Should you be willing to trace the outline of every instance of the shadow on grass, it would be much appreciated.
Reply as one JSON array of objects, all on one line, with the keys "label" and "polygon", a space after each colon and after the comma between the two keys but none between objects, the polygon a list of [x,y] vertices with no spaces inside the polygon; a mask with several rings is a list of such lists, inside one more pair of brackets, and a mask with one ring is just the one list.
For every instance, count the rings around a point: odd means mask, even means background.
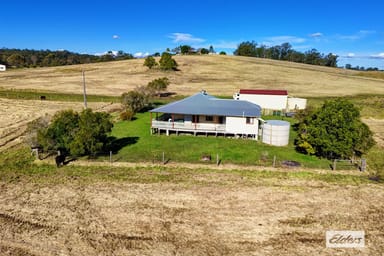
[{"label": "shadow on grass", "polygon": [[139,139],[139,137],[126,137],[122,138],[110,137],[109,140],[110,140],[109,145],[107,148],[108,150],[108,155],[111,150],[113,154],[117,154],[121,149],[129,145],[132,145],[137,143]]}]

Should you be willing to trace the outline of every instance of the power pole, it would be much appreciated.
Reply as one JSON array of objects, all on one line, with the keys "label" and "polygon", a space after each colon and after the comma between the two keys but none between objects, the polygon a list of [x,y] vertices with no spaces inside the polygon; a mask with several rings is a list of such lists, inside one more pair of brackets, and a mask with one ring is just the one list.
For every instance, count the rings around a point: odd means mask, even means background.
[{"label": "power pole", "polygon": [[85,72],[86,71],[82,70],[83,84],[83,90],[84,104],[84,108],[87,109],[87,100],[86,91],[85,76]]}]

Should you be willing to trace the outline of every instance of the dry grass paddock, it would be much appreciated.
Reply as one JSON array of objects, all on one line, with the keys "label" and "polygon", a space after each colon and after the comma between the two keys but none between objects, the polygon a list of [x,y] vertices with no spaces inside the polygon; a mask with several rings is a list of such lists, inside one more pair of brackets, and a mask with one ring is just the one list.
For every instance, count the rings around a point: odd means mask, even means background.
[{"label": "dry grass paddock", "polygon": [[255,58],[234,56],[173,56],[179,65],[179,72],[163,72],[159,70],[150,70],[143,66],[144,59],[136,59],[116,62],[45,68],[13,70],[0,73],[0,87],[12,89],[28,89],[70,93],[82,93],[82,70],[84,68],[88,93],[100,95],[120,95],[139,86],[144,86],[150,81],[157,78],[167,76],[170,80],[169,90],[182,95],[191,95],[203,89],[214,95],[230,96],[241,88],[254,88],[287,89],[290,95],[297,96],[336,96],[353,95],[365,93],[374,94],[384,94],[384,84],[382,79],[364,77],[357,71],[332,68]]},{"label": "dry grass paddock", "polygon": [[[380,185],[368,184],[359,186],[330,184],[319,181],[289,179],[285,180],[271,178],[259,180],[249,180],[233,173],[212,173],[190,175],[186,181],[179,183],[157,182],[148,184],[124,182],[110,182],[82,183],[75,179],[60,184],[0,183],[0,255],[48,256],[53,255],[311,255],[381,255],[384,250],[384,227],[383,223],[384,191]],[[327,230],[365,230],[366,247],[362,249],[331,249],[325,247],[325,234]]]},{"label": "dry grass paddock", "polygon": [[[53,116],[57,111],[69,109],[73,109],[80,112],[83,108],[83,104],[80,102],[65,102],[45,101],[23,100],[13,100],[0,98],[0,106],[1,110],[0,115],[0,151],[8,148],[20,143],[23,135],[27,128],[28,123],[42,116],[46,115]],[[109,104],[103,103],[92,103],[88,103],[89,107],[97,110],[104,107],[109,107]]]}]

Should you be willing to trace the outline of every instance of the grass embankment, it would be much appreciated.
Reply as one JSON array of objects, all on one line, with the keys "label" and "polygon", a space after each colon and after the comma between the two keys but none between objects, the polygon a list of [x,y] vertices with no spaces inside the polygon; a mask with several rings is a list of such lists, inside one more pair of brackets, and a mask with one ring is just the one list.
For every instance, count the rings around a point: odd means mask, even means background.
[{"label": "grass embankment", "polygon": [[34,161],[27,148],[23,148],[16,150],[11,150],[6,152],[0,156],[0,182],[10,183],[27,182],[38,184],[53,184],[78,183],[87,184],[101,182],[125,182],[146,184],[168,182],[176,184],[195,185],[231,185],[236,184],[264,186],[280,186],[282,180],[315,181],[343,185],[355,185],[378,182],[370,180],[366,175],[358,175],[327,172],[329,173],[321,173],[308,170],[304,171],[289,171],[275,170],[266,168],[263,170],[239,169],[211,169],[209,166],[196,168],[179,166],[155,165],[148,166],[140,165],[133,167],[93,166],[84,166],[72,165],[59,168],[43,161]]},{"label": "grass embankment", "polygon": [[[44,100],[53,101],[78,102],[82,102],[84,100],[84,96],[81,94],[59,93],[30,90],[20,90],[4,89],[0,88],[0,98],[16,99],[31,100],[41,100],[41,97],[44,96]],[[91,95],[87,95],[87,101],[92,102],[120,102],[120,97],[113,96]]]}]

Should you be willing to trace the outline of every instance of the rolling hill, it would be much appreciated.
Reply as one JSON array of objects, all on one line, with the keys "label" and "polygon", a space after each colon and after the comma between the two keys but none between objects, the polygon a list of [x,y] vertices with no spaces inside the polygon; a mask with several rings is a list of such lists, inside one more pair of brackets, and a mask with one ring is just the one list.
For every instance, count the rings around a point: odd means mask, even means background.
[{"label": "rolling hill", "polygon": [[9,89],[31,89],[39,91],[49,91],[82,94],[82,78],[81,69],[85,70],[87,89],[88,94],[105,95],[120,95],[139,86],[145,85],[153,79],[166,76],[170,79],[171,83],[169,90],[181,95],[190,95],[202,89],[206,90],[212,95],[230,96],[241,88],[251,88],[287,89],[292,96],[307,97],[341,96],[363,94],[384,94],[384,80],[380,79],[361,76],[358,71],[331,68],[279,61],[255,58],[235,56],[173,56],[179,65],[179,72],[165,72],[158,70],[150,70],[143,66],[144,59],[137,59],[115,62],[44,68],[10,70],[0,73],[0,88]]}]

